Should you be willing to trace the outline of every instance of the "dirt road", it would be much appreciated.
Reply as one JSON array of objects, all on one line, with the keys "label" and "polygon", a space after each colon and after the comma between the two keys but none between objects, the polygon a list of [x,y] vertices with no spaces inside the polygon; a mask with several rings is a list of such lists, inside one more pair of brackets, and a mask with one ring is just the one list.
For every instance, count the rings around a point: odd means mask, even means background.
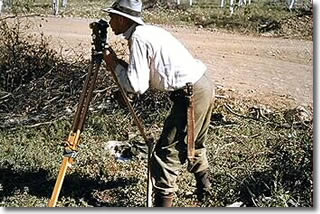
[{"label": "dirt road", "polygon": [[[217,31],[210,31],[192,28],[164,27],[175,35],[193,54],[197,58],[201,59],[208,66],[210,73],[218,88],[223,88],[227,90],[236,92],[245,97],[251,97],[266,104],[270,102],[277,104],[280,99],[288,99],[298,104],[305,104],[312,105],[313,101],[313,45],[312,41],[304,41],[275,38],[246,36],[237,34],[224,33]],[[51,37],[53,46],[63,52],[71,51],[90,53],[90,30],[87,25],[93,20],[72,18],[37,18],[33,20],[37,24],[37,28],[33,29],[34,32],[42,31],[45,35]],[[111,34],[110,40],[115,39]]]}]

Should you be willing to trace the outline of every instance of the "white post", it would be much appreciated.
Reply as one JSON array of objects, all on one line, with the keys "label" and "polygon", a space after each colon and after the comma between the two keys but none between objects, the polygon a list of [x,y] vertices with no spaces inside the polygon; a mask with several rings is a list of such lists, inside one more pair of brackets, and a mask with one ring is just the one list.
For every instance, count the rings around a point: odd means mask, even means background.
[{"label": "white post", "polygon": [[193,1],[191,0],[189,0],[189,5],[192,6]]},{"label": "white post", "polygon": [[180,5],[180,0],[177,0],[177,5]]},{"label": "white post", "polygon": [[226,1],[222,0],[221,1],[220,7],[223,8],[224,8],[225,4],[225,2]]},{"label": "white post", "polygon": [[62,7],[66,7],[68,2],[68,0],[63,0],[62,5]]},{"label": "white post", "polygon": [[234,12],[234,1],[232,0],[230,0],[230,12],[232,16]]},{"label": "white post", "polygon": [[251,4],[251,0],[248,0],[248,4],[250,5]]},{"label": "white post", "polygon": [[58,15],[59,13],[59,0],[53,0],[53,9],[54,15]]},{"label": "white post", "polygon": [[289,7],[290,11],[293,7],[295,3],[295,0],[291,0],[291,2]]},{"label": "white post", "polygon": [[3,0],[0,0],[0,16],[2,12]]}]

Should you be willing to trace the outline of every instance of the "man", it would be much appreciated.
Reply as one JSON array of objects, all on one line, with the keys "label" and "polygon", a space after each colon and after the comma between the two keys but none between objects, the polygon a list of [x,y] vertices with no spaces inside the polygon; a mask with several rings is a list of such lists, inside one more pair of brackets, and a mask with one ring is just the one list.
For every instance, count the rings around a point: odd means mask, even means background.
[{"label": "man", "polygon": [[[177,189],[176,180],[182,164],[188,161],[188,171],[194,174],[196,179],[197,195],[199,200],[204,200],[210,189],[210,183],[208,177],[208,164],[205,145],[212,109],[212,102],[214,94],[213,89],[213,84],[206,75],[206,66],[200,61],[193,58],[183,45],[168,32],[161,28],[156,26],[146,25],[141,18],[142,5],[141,0],[118,0],[109,8],[103,10],[109,13],[110,18],[110,25],[113,31],[117,35],[122,34],[128,41],[130,52],[129,63],[124,64],[123,61],[119,60],[114,52],[106,53],[104,58],[108,68],[114,70],[121,84],[127,92],[142,94],[150,87],[169,92],[173,105],[170,113],[165,122],[160,138],[156,144],[151,160],[151,171],[155,196],[154,201],[154,206],[159,207],[172,207],[174,193]],[[194,95],[193,94],[194,104],[195,126],[195,157],[191,160],[187,158],[187,118],[188,100],[185,91],[185,87],[187,83],[193,83]]]}]

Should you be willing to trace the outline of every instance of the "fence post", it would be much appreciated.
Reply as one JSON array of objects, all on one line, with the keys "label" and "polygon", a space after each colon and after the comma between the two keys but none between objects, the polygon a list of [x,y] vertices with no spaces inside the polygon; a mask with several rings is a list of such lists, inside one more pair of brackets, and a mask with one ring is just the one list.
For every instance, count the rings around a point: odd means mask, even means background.
[{"label": "fence post", "polygon": [[225,4],[225,2],[226,1],[222,0],[221,1],[220,7],[223,8],[224,8]]},{"label": "fence post", "polygon": [[177,0],[177,5],[180,5],[180,0]]},{"label": "fence post", "polygon": [[296,0],[291,0],[290,7],[289,5],[289,10],[290,10],[294,7],[295,1]]},{"label": "fence post", "polygon": [[232,0],[230,0],[230,14],[233,15],[234,11],[234,1]]},{"label": "fence post", "polygon": [[0,0],[0,16],[2,12],[3,0]]},{"label": "fence post", "polygon": [[62,5],[62,7],[66,7],[68,2],[68,0],[63,0]]},{"label": "fence post", "polygon": [[239,3],[238,4],[240,7],[247,4],[246,0],[239,0]]},{"label": "fence post", "polygon": [[54,15],[58,15],[59,13],[59,0],[53,0],[53,9]]}]

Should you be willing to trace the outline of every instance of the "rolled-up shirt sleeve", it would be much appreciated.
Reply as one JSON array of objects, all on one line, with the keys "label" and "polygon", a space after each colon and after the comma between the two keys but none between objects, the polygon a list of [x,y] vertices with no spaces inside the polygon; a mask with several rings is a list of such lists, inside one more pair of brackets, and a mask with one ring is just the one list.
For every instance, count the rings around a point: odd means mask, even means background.
[{"label": "rolled-up shirt sleeve", "polygon": [[129,92],[141,94],[145,92],[149,87],[150,75],[150,71],[148,58],[147,53],[147,46],[136,38],[132,38],[131,43],[129,63],[127,68],[119,63],[117,66],[115,72],[119,80],[121,85]]}]

